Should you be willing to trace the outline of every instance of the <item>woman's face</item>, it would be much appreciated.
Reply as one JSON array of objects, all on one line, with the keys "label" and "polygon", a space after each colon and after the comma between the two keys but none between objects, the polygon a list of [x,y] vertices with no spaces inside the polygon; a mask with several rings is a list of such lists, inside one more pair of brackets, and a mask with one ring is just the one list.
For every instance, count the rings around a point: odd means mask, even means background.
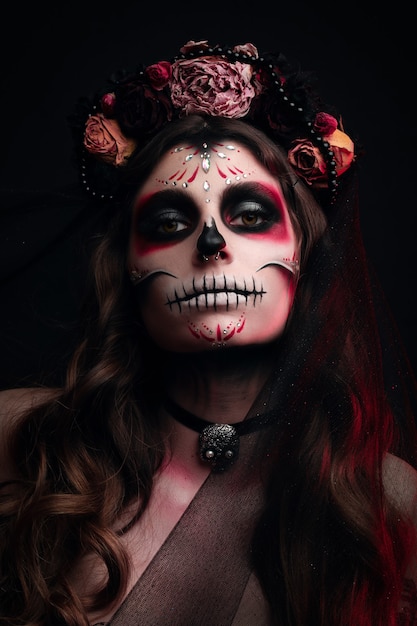
[{"label": "woman's face", "polygon": [[179,352],[203,351],[232,346],[245,346],[269,342],[279,337],[285,327],[293,300],[298,271],[298,244],[280,184],[246,147],[238,143],[226,141],[220,144],[198,146],[182,144],[166,153],[138,193],[133,213],[128,260],[132,280],[136,287],[141,315],[148,333],[159,346],[167,350]]}]

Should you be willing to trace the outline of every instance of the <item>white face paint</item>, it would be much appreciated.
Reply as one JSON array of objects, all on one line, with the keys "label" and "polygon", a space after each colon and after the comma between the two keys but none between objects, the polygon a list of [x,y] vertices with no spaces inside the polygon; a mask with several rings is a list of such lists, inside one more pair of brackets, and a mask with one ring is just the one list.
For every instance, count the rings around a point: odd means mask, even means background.
[{"label": "white face paint", "polygon": [[292,304],[298,271],[298,244],[280,185],[244,145],[225,143],[206,147],[180,145],[167,153],[155,168],[137,196],[133,215],[128,262],[132,280],[136,286],[141,314],[146,328],[153,340],[164,349],[180,352],[211,350],[218,347],[253,345],[273,341],[283,332]]}]

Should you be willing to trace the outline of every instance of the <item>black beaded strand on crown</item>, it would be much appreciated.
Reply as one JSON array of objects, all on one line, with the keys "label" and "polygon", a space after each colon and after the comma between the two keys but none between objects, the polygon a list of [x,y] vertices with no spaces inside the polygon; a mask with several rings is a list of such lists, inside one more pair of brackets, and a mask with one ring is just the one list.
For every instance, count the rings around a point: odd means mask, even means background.
[{"label": "black beaded strand on crown", "polygon": [[[272,63],[264,57],[257,57],[241,52],[237,52],[228,47],[214,46],[216,47],[204,47],[187,51],[174,57],[173,62],[182,59],[190,59],[201,56],[220,56],[232,62],[240,62],[250,64],[260,69],[264,69],[268,73],[284,106],[290,111],[296,111],[301,124],[305,126],[313,144],[317,146],[325,159],[330,195],[329,203],[333,204],[336,198],[338,185],[335,156],[330,144],[314,129],[314,121],[306,118],[304,108],[296,104],[284,86]],[[80,159],[80,172],[82,185],[87,193],[99,200],[114,200],[114,194],[95,190],[89,179],[89,160],[83,154]],[[94,115],[98,111],[95,104],[90,115]]]},{"label": "black beaded strand on crown", "polygon": [[329,144],[314,128],[313,121],[305,118],[303,108],[295,103],[288,94],[281,81],[279,75],[275,72],[274,67],[269,61],[262,56],[258,58],[244,53],[237,52],[228,47],[215,46],[217,47],[202,48],[199,50],[193,50],[175,57],[175,61],[181,58],[186,59],[190,59],[196,56],[222,56],[231,61],[238,61],[256,66],[264,69],[268,72],[277,92],[285,106],[289,109],[297,112],[301,123],[305,125],[313,143],[319,148],[326,162],[326,166],[330,195],[330,205],[335,203],[338,185],[335,156]]}]

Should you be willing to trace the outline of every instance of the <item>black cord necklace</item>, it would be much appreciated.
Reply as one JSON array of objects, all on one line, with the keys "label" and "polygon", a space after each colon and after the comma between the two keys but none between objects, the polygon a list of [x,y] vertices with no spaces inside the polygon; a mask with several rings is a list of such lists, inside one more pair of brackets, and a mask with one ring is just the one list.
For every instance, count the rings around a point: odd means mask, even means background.
[{"label": "black cord necklace", "polygon": [[277,417],[276,411],[270,411],[253,417],[234,424],[214,423],[198,417],[175,403],[171,398],[165,397],[163,403],[165,410],[176,420],[199,434],[199,455],[202,460],[212,466],[213,470],[219,472],[223,471],[229,467],[237,460],[239,453],[239,437],[258,430],[271,424]]}]

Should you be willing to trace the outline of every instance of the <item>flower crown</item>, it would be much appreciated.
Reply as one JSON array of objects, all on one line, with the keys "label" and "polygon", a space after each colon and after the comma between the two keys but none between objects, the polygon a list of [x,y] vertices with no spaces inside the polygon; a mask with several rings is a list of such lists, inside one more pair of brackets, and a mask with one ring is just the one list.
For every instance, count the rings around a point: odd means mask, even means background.
[{"label": "flower crown", "polygon": [[343,131],[339,115],[320,100],[307,74],[294,70],[282,54],[270,53],[260,56],[256,47],[250,43],[233,46],[210,46],[207,41],[189,41],[180,49],[180,53],[172,62],[164,60],[147,66],[141,66],[132,72],[122,72],[109,80],[105,88],[97,93],[91,101],[84,99],[79,101],[77,115],[72,117],[72,125],[77,134],[81,171],[81,180],[86,191],[97,197],[112,198],[117,186],[117,172],[127,164],[131,156],[143,146],[170,121],[195,113],[228,118],[239,118],[259,128],[287,151],[288,160],[298,176],[313,189],[328,189],[334,199],[340,176],[350,167],[355,157],[353,140]]}]

